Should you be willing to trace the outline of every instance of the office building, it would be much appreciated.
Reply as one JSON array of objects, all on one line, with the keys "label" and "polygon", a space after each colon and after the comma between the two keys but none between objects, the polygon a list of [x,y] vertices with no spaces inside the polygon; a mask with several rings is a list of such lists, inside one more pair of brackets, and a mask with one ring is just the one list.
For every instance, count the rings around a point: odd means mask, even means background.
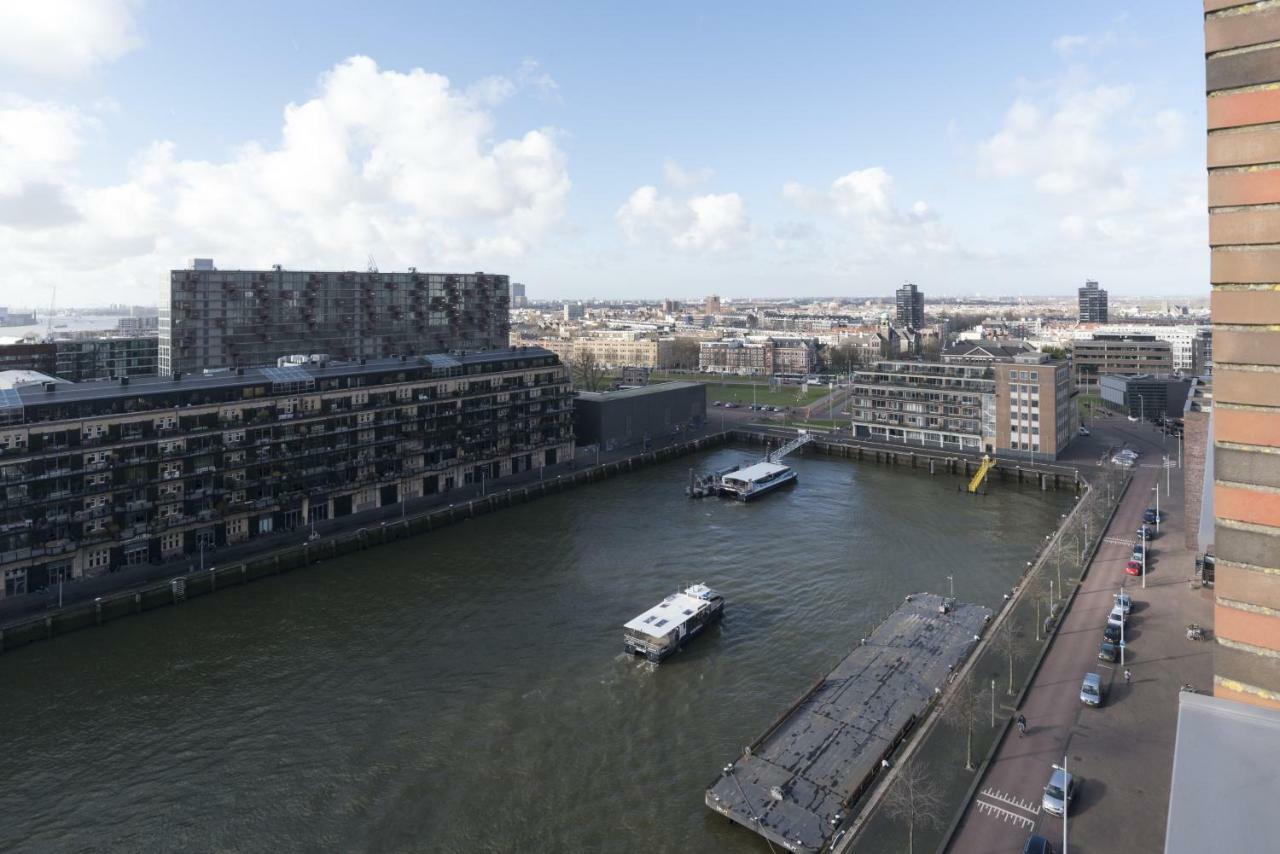
[{"label": "office building", "polygon": [[971,453],[989,453],[1045,461],[1054,460],[1070,444],[1076,428],[1069,366],[1065,360],[1054,360],[1041,353],[1024,353],[1010,357],[938,363],[885,361],[855,372],[850,398],[853,432],[859,438]]},{"label": "office building", "polygon": [[[1140,324],[1108,324],[1102,334],[1147,335],[1170,344],[1173,370],[1188,374],[1206,373],[1212,364],[1211,327],[1188,324],[1170,325]],[[1100,333],[1095,329],[1083,328],[1072,332],[1074,341],[1088,340]]]},{"label": "office building", "polygon": [[172,271],[169,290],[159,312],[159,372],[165,375],[223,368],[272,364],[281,356],[300,353],[324,353],[341,360],[443,352],[469,352],[506,347],[509,325],[509,277],[489,274],[349,272],[270,270],[216,270],[209,264],[193,269]]},{"label": "office building", "polygon": [[167,560],[210,546],[239,542],[318,521],[352,515],[426,494],[530,470],[571,458],[574,446],[568,371],[553,354],[534,347],[452,356],[447,354],[220,371],[215,373],[80,383],[35,383],[0,392],[0,564],[4,596],[20,595],[61,579],[100,575],[122,566]]},{"label": "office building", "polygon": [[1073,341],[1073,355],[1077,386],[1083,391],[1097,392],[1100,376],[1120,374],[1170,374],[1173,369],[1172,347],[1169,342],[1156,339],[1153,335],[1094,333],[1091,338]]},{"label": "office building", "polygon": [[1084,287],[1078,289],[1078,315],[1080,323],[1108,323],[1108,296],[1107,291],[1099,287],[1098,282],[1091,280],[1086,280]]},{"label": "office building", "polygon": [[913,284],[907,283],[896,291],[896,308],[895,321],[897,326],[917,330],[924,328],[924,294],[918,291],[917,286]]},{"label": "office building", "polygon": [[527,307],[528,303],[526,292],[526,285],[522,283],[512,282],[510,285],[510,304],[512,308],[522,308]]},{"label": "office building", "polygon": [[704,314],[709,315],[716,315],[722,313],[722,304],[719,295],[712,294],[705,299],[704,304]]},{"label": "office building", "polygon": [[1109,410],[1140,419],[1159,423],[1164,418],[1182,418],[1192,379],[1166,376],[1144,375],[1109,375],[1101,377],[1099,384],[1100,396],[1104,406]]},{"label": "office building", "polygon": [[670,368],[673,357],[674,338],[656,337],[642,333],[618,330],[598,332],[574,338],[540,338],[524,342],[534,346],[539,346],[557,354],[566,363],[576,363],[584,359],[589,359],[602,368],[640,367],[661,369]]},{"label": "office building", "polygon": [[[1212,499],[1216,520],[1214,548],[1216,554],[1214,696],[1280,709],[1280,463],[1280,292],[1274,285],[1280,278],[1280,149],[1276,123],[1280,121],[1280,64],[1275,47],[1260,44],[1274,39],[1280,11],[1271,4],[1205,3],[1209,233],[1214,376],[1211,430],[1214,444]],[[1227,789],[1217,779],[1206,781],[1219,791],[1230,792],[1255,784],[1252,779]],[[1274,844],[1275,836],[1258,840],[1258,850]],[[1190,778],[1192,788],[1204,788],[1199,776]]]}]

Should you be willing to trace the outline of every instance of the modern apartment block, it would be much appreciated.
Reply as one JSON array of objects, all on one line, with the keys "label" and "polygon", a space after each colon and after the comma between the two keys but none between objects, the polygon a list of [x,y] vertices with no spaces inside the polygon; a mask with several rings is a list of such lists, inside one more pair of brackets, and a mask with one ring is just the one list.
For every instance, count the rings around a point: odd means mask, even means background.
[{"label": "modern apartment block", "polygon": [[517,348],[457,356],[439,355],[250,369],[133,380],[35,384],[0,391],[0,571],[5,596],[20,595],[61,579],[99,575],[125,565],[160,561],[318,521],[351,515],[416,497],[529,470],[571,458],[574,445],[568,371],[552,353],[536,348]]},{"label": "modern apartment block", "polygon": [[0,370],[31,370],[52,375],[74,382],[102,378],[135,377],[155,375],[157,370],[158,339],[153,336],[82,338],[41,343],[0,345]]},{"label": "modern apartment block", "polygon": [[744,336],[746,337],[700,342],[699,369],[704,372],[746,375],[771,376],[776,374],[795,375],[811,375],[817,368],[817,353],[816,338],[788,338],[768,336]]},{"label": "modern apartment block", "polygon": [[1273,4],[1205,0],[1205,22],[1208,138],[1207,142],[1211,299],[1215,362],[1212,418],[1216,569],[1215,641],[1215,695],[1280,710],[1280,288],[1280,106],[1280,8]]},{"label": "modern apartment block", "polygon": [[1085,285],[1078,290],[1078,315],[1080,323],[1108,323],[1108,295],[1106,290],[1100,288],[1097,281],[1086,280]]},{"label": "modern apartment block", "polygon": [[434,273],[336,272],[273,270],[217,270],[204,261],[192,269],[171,271],[169,291],[160,309],[158,366],[161,374],[189,373],[200,370],[272,364],[281,356],[302,353],[325,353],[336,359],[380,358],[436,352],[467,352],[505,347],[508,336],[510,289],[507,275]]},{"label": "modern apartment block", "polygon": [[1159,340],[1153,335],[1094,333],[1091,338],[1073,341],[1073,357],[1077,386],[1083,391],[1097,391],[1100,377],[1105,375],[1158,374],[1170,374],[1173,369],[1172,347],[1168,341]]},{"label": "modern apartment block", "polygon": [[974,453],[997,453],[1037,460],[1054,460],[1068,446],[1076,430],[1069,365],[1065,360],[1052,360],[1046,354],[1029,353],[1007,358],[937,363],[886,361],[855,373],[850,399],[854,434],[862,438]]},{"label": "modern apartment block", "polygon": [[924,328],[924,294],[918,290],[915,284],[906,283],[896,291],[896,325],[917,330]]},{"label": "modern apartment block", "polygon": [[[1172,355],[1172,365],[1174,370],[1197,375],[1208,372],[1212,365],[1212,340],[1210,327],[1189,324],[1169,325],[1139,324],[1108,324],[1103,334],[1148,335],[1170,344]],[[1092,329],[1085,328],[1074,330],[1073,337],[1076,341],[1092,339],[1098,332]]]}]

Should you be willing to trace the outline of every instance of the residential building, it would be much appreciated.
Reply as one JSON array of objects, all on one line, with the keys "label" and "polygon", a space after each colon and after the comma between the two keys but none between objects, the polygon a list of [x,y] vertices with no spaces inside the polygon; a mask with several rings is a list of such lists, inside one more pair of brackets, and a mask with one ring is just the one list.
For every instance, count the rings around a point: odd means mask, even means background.
[{"label": "residential building", "polygon": [[579,445],[600,445],[605,451],[666,439],[690,427],[697,427],[706,421],[706,383],[679,381],[609,392],[579,392],[574,400],[575,438]]},{"label": "residential building", "polygon": [[1112,374],[1167,374],[1173,371],[1172,349],[1169,342],[1157,339],[1152,335],[1094,333],[1091,338],[1074,341],[1072,354],[1078,388],[1087,391],[1097,391],[1100,376]]},{"label": "residential building", "polygon": [[108,381],[24,385],[0,394],[0,566],[4,596],[20,595],[61,579],[99,575],[125,565],[166,560],[209,546],[233,543],[322,520],[346,516],[486,479],[495,479],[571,458],[574,446],[568,371],[553,354],[536,347],[451,356],[446,354],[219,371],[214,373]]},{"label": "residential building", "polygon": [[[1268,3],[1229,3],[1218,0],[1205,3],[1208,198],[1214,377],[1211,431],[1215,448],[1212,469],[1216,559],[1214,696],[1280,709],[1280,455],[1280,291],[1274,286],[1280,279],[1280,135],[1280,61],[1273,46],[1280,10]],[[1264,849],[1276,840],[1259,836],[1255,848]],[[1196,776],[1191,787],[1204,789]],[[1219,780],[1203,781],[1217,788]]]},{"label": "residential building", "polygon": [[153,336],[82,338],[34,344],[18,344],[0,345],[0,370],[35,370],[75,382],[100,378],[133,377],[153,375],[157,373],[158,338]]},{"label": "residential building", "polygon": [[897,326],[917,330],[924,328],[924,294],[918,290],[916,284],[906,283],[896,291],[896,313],[895,317]]},{"label": "residential building", "polygon": [[159,313],[158,369],[163,376],[219,368],[272,364],[280,356],[301,353],[325,353],[336,359],[380,358],[436,352],[468,352],[505,347],[509,325],[509,277],[485,274],[418,273],[290,271],[277,266],[271,270],[215,270],[210,266],[171,272],[169,291]]},{"label": "residential building", "polygon": [[815,340],[808,338],[792,338],[770,337],[771,351],[771,360],[770,373],[804,376],[812,375],[817,370],[817,349]]},{"label": "residential building", "polygon": [[514,308],[522,308],[527,307],[528,303],[526,292],[526,285],[522,283],[512,282],[510,285],[510,306]]},{"label": "residential building", "polygon": [[573,322],[582,319],[585,315],[585,307],[580,303],[565,303],[562,309],[562,320],[567,323]]},{"label": "residential building", "polygon": [[719,295],[712,294],[705,299],[704,304],[704,314],[709,315],[716,315],[722,313],[722,304]]},{"label": "residential building", "polygon": [[1108,323],[1108,295],[1106,290],[1100,288],[1098,282],[1093,280],[1086,280],[1084,287],[1078,289],[1078,315],[1080,323]]},{"label": "residential building", "polygon": [[885,361],[855,373],[850,398],[854,436],[963,452],[1000,454],[1037,460],[1054,460],[1068,447],[1076,429],[1069,364],[1040,353],[1020,353],[1016,355],[938,363]]},{"label": "residential building", "polygon": [[0,345],[0,372],[7,371],[24,370],[35,371],[51,375],[56,373],[57,359],[57,347],[51,342],[43,343],[21,343]]},{"label": "residential building", "polygon": [[1144,374],[1140,375],[1109,375],[1101,377],[1099,385],[1101,397],[1104,407],[1128,416],[1158,423],[1162,418],[1182,418],[1192,379]]},{"label": "residential building", "polygon": [[158,315],[147,315],[145,316],[131,316],[118,318],[116,330],[117,334],[125,336],[141,336],[149,334],[158,334],[159,322]]},{"label": "residential building", "polygon": [[717,341],[705,341],[700,344],[699,369],[705,372],[769,376],[777,374],[811,375],[817,368],[817,339],[764,336],[745,336]]},{"label": "residential building", "polygon": [[555,352],[565,362],[574,363],[585,358],[592,358],[597,365],[605,368],[638,367],[665,369],[671,367],[674,339],[669,337],[658,337],[630,331],[604,331],[574,338],[542,338],[526,342]]},{"label": "residential building", "polygon": [[981,340],[960,343],[943,351],[942,361],[955,364],[968,363],[988,364],[1002,360],[1008,360],[1035,351],[1024,342],[1018,341],[1001,342]]}]

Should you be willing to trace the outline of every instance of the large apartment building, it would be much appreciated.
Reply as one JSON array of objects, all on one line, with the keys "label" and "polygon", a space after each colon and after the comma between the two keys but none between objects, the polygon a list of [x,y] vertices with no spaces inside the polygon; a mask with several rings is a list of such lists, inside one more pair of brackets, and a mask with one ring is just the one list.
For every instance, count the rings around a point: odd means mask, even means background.
[{"label": "large apartment building", "polygon": [[52,375],[74,382],[100,378],[137,377],[157,374],[158,339],[152,336],[121,336],[73,339],[38,343],[0,345],[0,370],[30,370]]},{"label": "large apartment building", "polygon": [[99,575],[125,565],[160,561],[221,544],[239,542],[311,522],[345,516],[486,479],[495,479],[571,458],[574,446],[568,371],[553,354],[537,348],[519,348],[456,356],[436,355],[248,369],[135,380],[29,384],[0,391],[0,596],[20,595],[57,580]]},{"label": "large apartment building", "polygon": [[1068,446],[1076,431],[1070,372],[1067,362],[1038,353],[1027,353],[1005,358],[992,358],[984,362],[967,353],[961,360],[941,363],[885,361],[855,373],[850,399],[854,434],[864,438],[966,452],[998,453],[1038,460],[1054,460]]},{"label": "large apartment building", "polygon": [[1100,377],[1105,375],[1168,374],[1173,371],[1173,357],[1171,344],[1152,335],[1095,333],[1091,338],[1073,341],[1072,353],[1077,385],[1082,391],[1098,391]]},{"label": "large apartment building", "polygon": [[744,336],[746,337],[700,342],[699,367],[702,372],[763,376],[779,374],[794,375],[810,375],[817,368],[817,354],[816,339],[766,336]]},{"label": "large apartment building", "polygon": [[160,309],[159,372],[166,375],[209,369],[272,364],[281,356],[302,353],[325,353],[336,359],[380,358],[436,352],[468,352],[508,346],[510,286],[506,275],[400,272],[331,272],[283,270],[215,270],[210,262],[199,262],[190,269],[172,271],[169,289]]},{"label": "large apartment building", "polygon": [[907,283],[897,290],[895,296],[895,322],[899,326],[918,330],[924,328],[924,294],[918,290],[916,285]]},{"label": "large apartment building", "polygon": [[1078,290],[1078,317],[1080,323],[1108,323],[1108,294],[1106,290],[1100,288],[1097,281],[1086,280],[1085,285]]}]

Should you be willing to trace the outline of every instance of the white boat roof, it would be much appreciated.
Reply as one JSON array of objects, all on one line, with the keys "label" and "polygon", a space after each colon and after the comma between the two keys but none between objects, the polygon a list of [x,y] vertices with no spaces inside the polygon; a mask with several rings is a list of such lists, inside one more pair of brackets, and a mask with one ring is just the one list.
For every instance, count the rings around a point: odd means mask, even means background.
[{"label": "white boat roof", "polygon": [[768,462],[761,462],[724,476],[722,479],[746,482],[752,482],[773,474],[788,470],[789,466]]},{"label": "white boat roof", "polygon": [[655,638],[663,637],[701,611],[710,606],[710,600],[695,594],[712,593],[709,588],[699,584],[670,596],[625,624],[625,629],[638,631]]}]

